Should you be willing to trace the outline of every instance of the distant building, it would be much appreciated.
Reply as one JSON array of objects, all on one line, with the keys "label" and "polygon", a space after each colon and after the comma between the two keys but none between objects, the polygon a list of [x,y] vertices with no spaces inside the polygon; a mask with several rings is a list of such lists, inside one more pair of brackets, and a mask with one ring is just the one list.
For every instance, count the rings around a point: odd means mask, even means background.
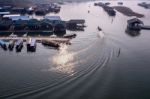
[{"label": "distant building", "polygon": [[85,26],[85,20],[81,19],[71,19],[73,20],[69,20],[66,24],[67,24],[67,28],[71,30],[85,30],[83,29]]}]

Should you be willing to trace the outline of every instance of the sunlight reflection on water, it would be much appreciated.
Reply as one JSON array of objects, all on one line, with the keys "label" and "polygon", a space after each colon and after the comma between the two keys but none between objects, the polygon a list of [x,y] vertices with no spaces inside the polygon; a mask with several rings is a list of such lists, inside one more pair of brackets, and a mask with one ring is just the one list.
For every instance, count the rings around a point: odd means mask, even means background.
[{"label": "sunlight reflection on water", "polygon": [[57,71],[59,72],[64,73],[65,73],[73,75],[74,71],[74,63],[73,62],[74,58],[74,54],[68,51],[68,46],[66,45],[61,45],[61,46],[58,53],[54,56],[52,60],[55,65],[57,65],[52,69]]}]

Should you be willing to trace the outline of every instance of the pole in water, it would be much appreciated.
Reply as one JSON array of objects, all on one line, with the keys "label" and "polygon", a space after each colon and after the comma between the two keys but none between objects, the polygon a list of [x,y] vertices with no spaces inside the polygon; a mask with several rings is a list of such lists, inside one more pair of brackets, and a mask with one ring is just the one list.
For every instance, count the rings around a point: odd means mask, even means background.
[{"label": "pole in water", "polygon": [[120,47],[118,53],[117,57],[119,57],[121,52],[121,51]]}]

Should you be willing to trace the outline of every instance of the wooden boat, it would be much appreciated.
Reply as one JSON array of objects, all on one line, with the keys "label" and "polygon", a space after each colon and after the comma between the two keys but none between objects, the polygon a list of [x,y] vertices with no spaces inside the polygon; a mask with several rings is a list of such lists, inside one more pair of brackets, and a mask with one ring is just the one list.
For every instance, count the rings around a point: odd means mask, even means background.
[{"label": "wooden boat", "polygon": [[102,30],[99,26],[97,27],[98,31],[102,31]]},{"label": "wooden boat", "polygon": [[27,42],[27,47],[29,47],[31,43],[32,39],[30,38],[31,37],[27,38],[26,44]]},{"label": "wooden boat", "polygon": [[13,51],[13,49],[15,45],[15,40],[11,40],[9,43],[8,48],[10,51]]},{"label": "wooden boat", "polygon": [[23,47],[23,41],[24,40],[20,39],[18,41],[17,39],[16,46],[16,52],[21,52],[21,51]]},{"label": "wooden boat", "polygon": [[63,38],[67,38],[71,39],[76,37],[78,35],[74,34],[67,34],[63,36]]},{"label": "wooden boat", "polygon": [[27,41],[27,51],[34,52],[36,51],[36,39],[28,38]]},{"label": "wooden boat", "polygon": [[2,40],[0,40],[0,46],[5,50],[7,50],[7,46],[5,42]]},{"label": "wooden boat", "polygon": [[58,43],[54,41],[46,40],[42,40],[42,44],[48,46],[57,48],[60,47],[59,43]]}]

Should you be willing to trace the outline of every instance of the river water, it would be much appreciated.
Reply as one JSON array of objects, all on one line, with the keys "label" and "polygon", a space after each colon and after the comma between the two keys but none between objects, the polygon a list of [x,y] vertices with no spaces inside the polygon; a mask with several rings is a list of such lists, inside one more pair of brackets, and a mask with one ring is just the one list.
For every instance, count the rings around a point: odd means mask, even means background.
[{"label": "river water", "polygon": [[[67,31],[67,33],[76,33],[77,37],[71,41],[71,45],[62,45],[60,50],[51,49],[40,44],[37,44],[37,48],[35,53],[27,53],[25,45],[21,53],[19,53],[0,50],[0,99],[150,99],[150,81],[149,77],[150,73],[150,44],[149,46],[150,38],[150,31],[146,30],[143,30],[138,33],[134,35],[125,32],[127,24],[127,20],[134,17],[128,17],[118,12],[117,12],[115,17],[110,17],[103,9],[99,7],[93,6],[94,2],[83,2],[79,3],[67,3],[62,6],[61,12],[56,15],[60,15],[63,20],[76,19],[86,19],[86,27],[84,31]],[[145,25],[150,25],[150,10],[137,6],[138,1],[124,1],[124,5],[129,7],[135,11],[144,14],[145,18],[141,18]],[[97,31],[97,26],[101,26],[103,33]],[[117,1],[110,1],[112,6],[117,5]],[[89,9],[90,13],[87,13]]]}]

